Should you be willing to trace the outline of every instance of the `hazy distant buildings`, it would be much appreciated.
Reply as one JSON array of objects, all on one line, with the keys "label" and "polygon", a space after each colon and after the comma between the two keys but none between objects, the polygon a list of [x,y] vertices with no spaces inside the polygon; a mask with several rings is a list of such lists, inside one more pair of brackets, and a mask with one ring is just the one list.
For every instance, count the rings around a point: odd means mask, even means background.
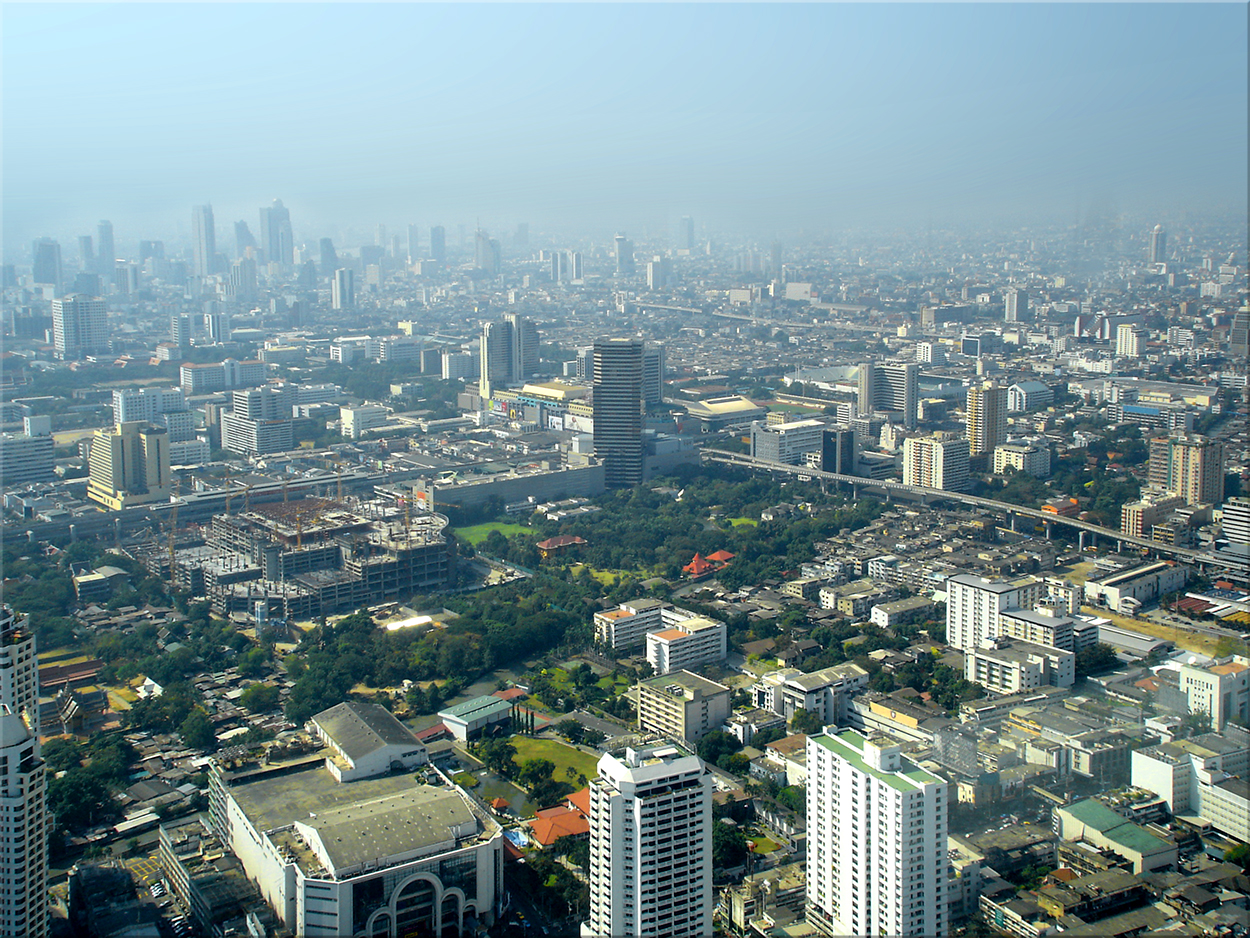
[{"label": "hazy distant buildings", "polygon": [[257,243],[246,221],[240,220],[234,223],[236,250],[236,258],[246,257],[249,250],[256,251]]},{"label": "hazy distant buildings", "polygon": [[214,274],[216,248],[215,241],[215,224],[211,205],[194,206],[192,221],[194,274],[201,278]]},{"label": "hazy distant buildings", "polygon": [[502,271],[502,256],[500,243],[495,239],[490,238],[488,233],[479,229],[475,235],[475,247],[474,266],[486,276],[492,278],[498,276]]},{"label": "hazy distant buildings", "polygon": [[106,304],[104,300],[83,294],[72,294],[52,301],[53,338],[55,357],[64,360],[75,360],[91,354],[102,353],[108,351],[108,335],[106,317]]},{"label": "hazy distant buildings", "polygon": [[444,226],[433,226],[430,230],[430,257],[441,265],[445,263],[447,258],[446,245],[446,234]]},{"label": "hazy distant buildings", "polygon": [[694,247],[694,219],[690,216],[683,216],[680,221],[678,228],[677,249],[680,250],[691,251]]},{"label": "hazy distant buildings", "polygon": [[623,487],[637,485],[643,480],[644,446],[642,437],[644,405],[643,396],[644,349],[642,341],[637,339],[609,339],[596,341],[593,347],[594,372],[592,405],[593,409],[595,454],[605,461],[607,487]]},{"label": "hazy distant buildings", "polygon": [[111,221],[101,220],[97,226],[97,264],[96,271],[106,283],[112,283],[115,274],[117,255],[114,240],[114,230]]},{"label": "hazy distant buildings", "polygon": [[631,276],[635,273],[634,250],[633,242],[628,239],[622,234],[617,234],[614,239],[615,272],[617,276]]},{"label": "hazy distant buildings", "polygon": [[270,206],[260,208],[260,238],[266,261],[279,264],[286,269],[294,265],[294,242],[289,212],[280,199],[275,199]]}]

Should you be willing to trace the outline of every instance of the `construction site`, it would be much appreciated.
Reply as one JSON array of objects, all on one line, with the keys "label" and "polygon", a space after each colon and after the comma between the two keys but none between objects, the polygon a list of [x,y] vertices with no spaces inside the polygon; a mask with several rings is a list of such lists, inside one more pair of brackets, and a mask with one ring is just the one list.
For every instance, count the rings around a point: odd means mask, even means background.
[{"label": "construction site", "polygon": [[446,535],[447,517],[382,500],[303,498],[218,515],[194,537],[186,533],[138,552],[149,569],[192,595],[207,597],[218,616],[248,615],[260,626],[270,621],[308,619],[447,587],[455,577],[454,544]]}]

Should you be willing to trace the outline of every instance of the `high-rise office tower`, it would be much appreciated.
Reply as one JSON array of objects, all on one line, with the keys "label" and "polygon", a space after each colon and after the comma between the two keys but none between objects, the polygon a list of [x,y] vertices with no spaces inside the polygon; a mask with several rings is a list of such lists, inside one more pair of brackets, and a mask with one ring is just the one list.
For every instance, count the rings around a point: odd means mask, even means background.
[{"label": "high-rise office tower", "polygon": [[690,216],[683,216],[680,221],[678,228],[677,249],[689,251],[693,250],[694,246],[694,219]]},{"label": "high-rise office tower", "polygon": [[247,255],[248,250],[251,249],[254,253],[258,246],[254,237],[251,232],[247,222],[244,220],[239,220],[234,223],[234,227],[236,246],[236,258],[241,258]]},{"label": "high-rise office tower", "polygon": [[539,367],[539,334],[536,327],[532,321],[516,313],[506,313],[503,319],[511,325],[511,357],[510,368],[512,381],[520,382],[536,373]]},{"label": "high-rise office tower", "polygon": [[320,259],[319,274],[324,277],[332,277],[335,271],[339,269],[339,263],[336,251],[330,238],[321,238],[319,243]]},{"label": "high-rise office tower", "polygon": [[655,255],[652,260],[647,263],[646,272],[646,282],[649,290],[657,290],[669,286],[672,281],[672,262],[670,258]]},{"label": "high-rise office tower", "polygon": [[89,472],[88,498],[112,510],[119,510],[135,505],[168,500],[171,492],[169,437],[166,429],[139,422],[130,422],[95,431],[88,458]]},{"label": "high-rise office tower", "polygon": [[904,484],[958,492],[966,491],[969,483],[969,440],[938,437],[910,437],[904,440],[903,455],[903,480]]},{"label": "high-rise office tower", "polygon": [[902,743],[887,736],[846,731],[809,736],[807,743],[807,817],[817,819],[808,829],[806,880],[808,922],[829,935],[942,936],[947,935],[947,784],[902,755]]},{"label": "high-rise office tower", "polygon": [[98,267],[97,271],[106,283],[112,283],[116,266],[117,256],[114,240],[114,231],[111,221],[101,220],[97,226],[97,244],[98,248],[97,261]]},{"label": "high-rise office tower", "polygon": [[32,244],[32,279],[35,284],[50,285],[59,288],[63,279],[61,250],[58,242],[49,238],[41,238]]},{"label": "high-rise office tower", "polygon": [[104,300],[83,294],[71,294],[52,301],[53,338],[56,357],[63,360],[74,360],[90,354],[102,353],[108,351],[108,336],[106,316],[106,304]]},{"label": "high-rise office tower", "polygon": [[1161,224],[1157,224],[1152,231],[1150,235],[1149,248],[1149,262],[1152,264],[1163,263],[1166,259],[1166,247],[1167,237],[1166,232]]},{"label": "high-rise office tower", "polygon": [[967,426],[970,456],[975,456],[993,453],[994,448],[1006,442],[1007,436],[1007,388],[988,382],[979,387],[970,387],[967,396]]},{"label": "high-rise office tower", "polygon": [[897,412],[902,414],[904,427],[908,429],[915,428],[917,422],[919,365],[913,362],[867,362],[858,367],[858,413],[865,415],[875,412]]},{"label": "high-rise office tower", "polygon": [[584,280],[583,259],[582,253],[577,251],[568,251],[565,255],[566,259],[565,266],[565,270],[567,278],[570,282],[580,282]]},{"label": "high-rise office tower", "polygon": [[1250,545],[1250,497],[1233,497],[1226,500],[1223,505],[1221,526],[1224,536],[1234,545]]},{"label": "high-rise office tower", "polygon": [[475,268],[481,271],[488,277],[494,277],[500,274],[502,267],[501,248],[498,241],[489,237],[488,233],[479,229],[475,235]]},{"label": "high-rise office tower", "polygon": [[260,208],[260,242],[269,263],[277,263],[286,269],[294,265],[294,244],[289,212],[280,199],[274,199],[270,206]]},{"label": "high-rise office tower", "polygon": [[405,242],[404,238],[397,234],[391,236],[390,257],[402,264],[406,259]]},{"label": "high-rise office tower", "polygon": [[422,259],[420,252],[420,243],[419,226],[414,224],[407,225],[407,260],[409,264],[414,264]]},{"label": "high-rise office tower", "polygon": [[1224,487],[1225,450],[1222,442],[1198,435],[1182,435],[1151,439],[1149,447],[1148,479],[1153,484],[1161,486],[1172,494],[1182,497],[1188,505],[1217,504],[1223,501]]},{"label": "high-rise office tower", "polygon": [[36,643],[26,618],[19,619],[8,605],[0,605],[0,842],[5,846],[0,853],[0,887],[3,897],[0,907],[0,934],[37,938],[48,934],[47,893],[48,865],[47,846],[48,842],[45,765],[41,756]]},{"label": "high-rise office tower", "polygon": [[80,256],[80,267],[83,272],[97,272],[97,263],[94,252],[93,245],[93,239],[91,235],[83,235],[78,237],[78,241]]},{"label": "high-rise office tower", "polygon": [[855,432],[849,427],[825,428],[823,432],[820,468],[824,471],[845,475],[856,475]]},{"label": "high-rise office tower", "polygon": [[610,488],[637,485],[643,480],[644,464],[644,450],[642,437],[644,405],[643,396],[644,348],[642,341],[637,339],[608,339],[594,342],[594,371],[592,405],[593,411],[595,455],[604,460],[606,467],[606,483]]},{"label": "high-rise office tower", "polygon": [[779,242],[772,242],[770,249],[770,272],[774,278],[780,279],[784,281],[784,271],[782,259],[782,244]]},{"label": "high-rise office tower", "polygon": [[1004,295],[1004,301],[1005,313],[1004,318],[1006,322],[1029,322],[1029,300],[1027,291],[1020,288],[1007,289]]},{"label": "high-rise office tower", "polygon": [[440,264],[445,264],[447,256],[446,249],[446,234],[444,226],[433,226],[430,230],[430,250],[429,254],[431,258]]},{"label": "high-rise office tower", "polygon": [[354,272],[349,268],[339,268],[334,273],[332,283],[331,307],[335,310],[349,310],[354,308]]},{"label": "high-rise office tower", "polygon": [[669,743],[604,754],[598,762],[598,776],[590,783],[590,909],[581,934],[598,938],[632,938],[639,935],[666,938],[700,938],[712,934],[712,780],[699,757]]},{"label": "high-rise office tower", "polygon": [[194,206],[192,220],[194,272],[195,276],[203,278],[215,273],[215,224],[211,205]]},{"label": "high-rise office tower", "polygon": [[648,406],[661,404],[663,400],[663,384],[665,368],[665,350],[663,345],[648,346],[644,349],[643,370],[643,396],[644,404]]},{"label": "high-rise office tower", "polygon": [[512,352],[512,324],[506,321],[500,322],[488,322],[483,325],[480,348],[480,370],[479,391],[482,398],[489,398],[498,386],[506,384],[511,380]]},{"label": "high-rise office tower", "polygon": [[385,248],[387,245],[387,229],[385,224],[378,223],[375,232],[375,245]]},{"label": "high-rise office tower", "polygon": [[518,224],[513,237],[513,243],[516,248],[523,251],[528,249],[529,243],[529,223],[523,222]]},{"label": "high-rise office tower", "polygon": [[635,274],[634,251],[633,243],[622,234],[617,234],[614,239],[615,272],[617,276],[628,276]]}]

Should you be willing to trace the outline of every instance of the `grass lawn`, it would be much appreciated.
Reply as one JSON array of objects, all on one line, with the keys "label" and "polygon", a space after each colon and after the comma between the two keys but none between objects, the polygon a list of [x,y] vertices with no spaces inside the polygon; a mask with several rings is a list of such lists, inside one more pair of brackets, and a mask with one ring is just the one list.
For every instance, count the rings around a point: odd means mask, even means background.
[{"label": "grass lawn", "polygon": [[735,527],[740,526],[758,526],[758,520],[745,517],[728,518],[730,524]]},{"label": "grass lawn", "polygon": [[480,780],[475,776],[466,772],[458,772],[453,777],[453,782],[466,788],[475,788],[480,784]]},{"label": "grass lawn", "polygon": [[513,735],[509,740],[515,747],[517,751],[514,761],[519,767],[528,759],[547,759],[556,766],[552,777],[558,781],[570,781],[566,773],[566,768],[571,765],[577,774],[584,774],[588,779],[596,777],[598,758],[555,740],[541,739]]},{"label": "grass lawn", "polygon": [[[589,567],[592,577],[605,586],[613,586],[622,574],[609,571],[600,571],[593,567]],[[586,565],[582,564],[575,564],[570,566],[570,573],[577,576]]]},{"label": "grass lawn", "polygon": [[462,528],[454,529],[455,536],[471,545],[476,546],[484,541],[492,531],[498,531],[505,536],[509,537],[518,534],[533,534],[533,529],[519,524],[503,522],[491,522]]},{"label": "grass lawn", "polygon": [[751,842],[755,844],[755,852],[758,854],[765,854],[773,852],[780,849],[780,844],[765,836],[761,835],[747,838]]}]

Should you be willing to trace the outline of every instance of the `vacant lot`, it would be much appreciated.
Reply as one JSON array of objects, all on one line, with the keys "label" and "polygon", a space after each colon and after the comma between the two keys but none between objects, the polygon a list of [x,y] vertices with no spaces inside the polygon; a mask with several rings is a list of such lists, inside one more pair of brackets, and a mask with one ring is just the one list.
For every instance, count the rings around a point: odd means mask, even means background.
[{"label": "vacant lot", "polygon": [[513,761],[519,766],[529,759],[547,759],[555,765],[553,778],[558,781],[568,781],[567,768],[571,766],[574,770],[574,782],[577,775],[585,775],[588,779],[596,776],[598,758],[555,740],[541,739],[514,735],[508,739],[515,746],[517,753]]}]

